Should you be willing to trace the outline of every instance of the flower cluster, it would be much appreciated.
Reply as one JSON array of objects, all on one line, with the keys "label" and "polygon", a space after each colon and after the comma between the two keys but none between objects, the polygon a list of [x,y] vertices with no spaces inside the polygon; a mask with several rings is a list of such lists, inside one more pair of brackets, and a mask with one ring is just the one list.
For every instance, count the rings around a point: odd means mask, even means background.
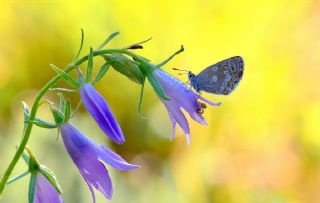
[{"label": "flower cluster", "polygon": [[[194,91],[179,80],[161,69],[161,67],[179,53],[183,51],[183,47],[163,62],[157,65],[153,64],[147,59],[130,51],[130,49],[142,48],[141,44],[145,42],[138,43],[127,47],[123,49],[111,49],[101,50],[117,33],[112,35],[95,51],[91,48],[89,54],[81,59],[77,60],[82,47],[82,44],[75,61],[67,69],[62,70],[55,66],[51,65],[53,69],[58,75],[44,87],[37,98],[41,98],[49,88],[59,92],[60,101],[59,108],[55,107],[51,102],[42,102],[49,104],[55,123],[51,123],[35,117],[37,109],[40,104],[40,99],[36,101],[31,112],[25,103],[23,103],[26,128],[24,132],[24,139],[17,152],[23,152],[31,131],[31,126],[36,125],[43,128],[57,128],[61,134],[63,142],[67,152],[78,169],[88,186],[92,194],[93,202],[95,202],[94,188],[100,192],[108,199],[112,199],[113,189],[112,182],[105,164],[109,165],[115,169],[127,171],[140,167],[140,166],[128,163],[120,156],[102,144],[98,144],[93,140],[82,133],[69,121],[78,110],[72,111],[70,100],[65,100],[64,93],[75,92],[79,93],[81,97],[81,102],[103,132],[116,144],[122,144],[126,141],[120,126],[103,96],[94,88],[94,83],[98,82],[106,73],[111,66],[115,70],[141,86],[141,91],[139,105],[139,115],[140,113],[144,86],[147,79],[165,106],[168,112],[172,125],[172,131],[169,139],[173,139],[175,133],[176,123],[180,126],[186,136],[187,144],[190,144],[190,129],[187,119],[181,110],[183,109],[189,114],[192,119],[201,124],[205,125],[207,124],[203,116],[203,112],[206,107],[206,103],[217,107],[220,103],[214,103],[195,93]],[[28,155],[24,154],[23,156],[29,167],[28,171],[31,175],[29,191],[29,202],[36,202],[61,203],[63,200],[61,195],[62,191],[53,173],[47,168],[39,163],[34,157],[29,149],[27,149]],[[93,58],[98,55],[102,56],[106,62],[100,69],[96,77],[92,81]],[[55,88],[53,87],[59,79],[63,79],[76,89],[72,90],[64,88]],[[88,61],[85,76],[78,66],[84,61]],[[76,70],[79,78],[75,79],[67,73],[72,70]],[[12,182],[28,173],[18,176],[18,177],[8,182]]]}]

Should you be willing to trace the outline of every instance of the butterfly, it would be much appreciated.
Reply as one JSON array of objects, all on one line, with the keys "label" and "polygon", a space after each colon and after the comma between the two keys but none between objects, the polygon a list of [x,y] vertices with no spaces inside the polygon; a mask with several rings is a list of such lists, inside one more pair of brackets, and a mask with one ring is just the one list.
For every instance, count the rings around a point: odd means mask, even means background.
[{"label": "butterfly", "polygon": [[[244,63],[242,57],[236,56],[224,60],[210,66],[201,71],[198,75],[196,75],[190,71],[187,71],[188,73],[189,84],[199,93],[203,91],[220,95],[229,95],[237,86],[242,78],[244,69]],[[174,70],[179,70],[178,68]]]}]

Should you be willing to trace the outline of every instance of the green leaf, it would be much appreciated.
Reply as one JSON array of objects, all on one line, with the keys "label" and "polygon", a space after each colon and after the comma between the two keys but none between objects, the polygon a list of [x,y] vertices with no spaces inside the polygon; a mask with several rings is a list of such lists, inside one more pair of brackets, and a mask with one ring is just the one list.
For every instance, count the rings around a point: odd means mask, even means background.
[{"label": "green leaf", "polygon": [[29,184],[29,188],[28,197],[29,203],[33,203],[34,201],[35,190],[36,184],[36,171],[32,171],[31,174],[31,176]]},{"label": "green leaf", "polygon": [[89,82],[92,74],[93,66],[93,50],[94,49],[90,48],[90,53],[88,57],[87,69],[85,70],[87,71],[86,74],[86,81]]},{"label": "green leaf", "polygon": [[39,170],[39,171],[50,183],[56,190],[58,193],[62,194],[62,190],[60,185],[55,175],[50,169],[43,165],[40,165]]},{"label": "green leaf", "polygon": [[80,47],[76,56],[74,60],[75,62],[77,60],[80,54],[83,47],[84,37],[84,32],[82,28],[81,29],[81,40]]},{"label": "green leaf", "polygon": [[66,122],[70,119],[71,113],[71,104],[70,100],[67,100],[65,105],[64,112],[64,122]]},{"label": "green leaf", "polygon": [[31,172],[28,170],[12,178],[7,181],[7,185],[8,185],[15,182],[15,181],[19,180],[29,174]]},{"label": "green leaf", "polygon": [[33,119],[35,120],[29,120],[24,123],[31,123],[39,127],[44,128],[51,129],[59,127],[59,125],[58,125],[44,121],[44,120],[37,118]]},{"label": "green leaf", "polygon": [[99,71],[94,80],[94,82],[97,82],[101,80],[102,78],[106,73],[109,69],[110,67],[110,63],[106,63],[102,65]]},{"label": "green leaf", "polygon": [[64,79],[71,85],[78,88],[80,87],[80,84],[78,82],[65,72],[57,67],[53,64],[50,64],[53,70]]},{"label": "green leaf", "polygon": [[119,32],[115,32],[111,34],[98,48],[99,51],[101,49],[108,44],[111,40],[119,34],[121,34]]}]

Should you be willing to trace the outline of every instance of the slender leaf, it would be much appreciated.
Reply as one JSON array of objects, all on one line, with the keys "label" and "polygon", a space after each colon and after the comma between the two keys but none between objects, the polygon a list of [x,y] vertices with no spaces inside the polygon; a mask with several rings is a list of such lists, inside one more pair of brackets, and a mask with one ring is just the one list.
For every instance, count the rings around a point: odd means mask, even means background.
[{"label": "slender leaf", "polygon": [[8,185],[18,180],[19,180],[29,174],[31,172],[28,170],[12,178],[7,181],[7,185]]},{"label": "slender leaf", "polygon": [[111,40],[119,34],[121,34],[119,32],[115,32],[111,34],[98,48],[99,51],[101,49],[108,44]]},{"label": "slender leaf", "polygon": [[75,62],[77,60],[80,54],[83,47],[84,37],[84,32],[82,28],[81,29],[81,40],[80,47],[76,56],[74,60]]},{"label": "slender leaf", "polygon": [[24,123],[31,123],[39,127],[44,128],[51,129],[59,127],[60,126],[52,123],[50,123],[45,121],[37,118],[33,120],[29,120]]},{"label": "slender leaf", "polygon": [[57,67],[53,64],[50,64],[53,70],[64,79],[71,85],[78,88],[80,87],[80,84],[69,75],[65,72]]},{"label": "slender leaf", "polygon": [[65,88],[51,88],[48,90],[53,91],[60,93],[78,93],[78,90],[71,89]]},{"label": "slender leaf", "polygon": [[87,69],[85,70],[87,71],[86,74],[86,81],[89,82],[92,74],[93,66],[93,50],[94,49],[90,48],[90,53],[88,57]]},{"label": "slender leaf", "polygon": [[101,80],[102,78],[106,73],[109,69],[110,67],[110,63],[106,63],[102,65],[99,71],[94,80],[94,82],[97,82]]}]

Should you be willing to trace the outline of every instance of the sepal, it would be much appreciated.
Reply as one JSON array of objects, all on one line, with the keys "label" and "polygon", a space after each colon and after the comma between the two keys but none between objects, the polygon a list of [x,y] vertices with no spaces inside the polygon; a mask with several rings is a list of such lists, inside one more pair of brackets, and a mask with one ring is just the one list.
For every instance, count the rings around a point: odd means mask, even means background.
[{"label": "sepal", "polygon": [[38,169],[41,174],[45,177],[56,190],[58,193],[63,194],[62,189],[55,175],[50,169],[43,165],[40,165]]},{"label": "sepal", "polygon": [[50,108],[53,115],[54,119],[56,123],[56,125],[61,125],[64,121],[64,116],[62,112],[57,109],[53,107]]},{"label": "sepal", "polygon": [[64,111],[64,122],[68,122],[69,118],[70,120],[71,114],[71,104],[70,100],[67,100],[65,104]]},{"label": "sepal", "polygon": [[36,177],[36,171],[32,171],[31,174],[29,185],[28,197],[28,201],[29,203],[33,203],[34,201],[35,192],[36,184],[37,175]]},{"label": "sepal", "polygon": [[[158,81],[155,77],[152,72],[153,68],[153,67],[149,67],[151,68],[147,68],[148,72],[147,71],[146,75],[150,83],[151,84],[158,95],[160,97],[165,100],[169,100],[170,98],[165,94],[163,89]],[[149,65],[151,66],[151,64]]]},{"label": "sepal", "polygon": [[118,72],[126,76],[131,80],[139,84],[141,84],[144,82],[145,78],[143,74],[139,68],[140,63],[136,61],[132,60],[125,56],[121,54],[119,54],[115,53],[117,54],[113,54],[105,55],[103,56],[108,63]]},{"label": "sepal", "polygon": [[29,119],[30,115],[30,110],[27,104],[23,101],[22,100],[22,104],[24,112],[24,121],[27,121]]}]

